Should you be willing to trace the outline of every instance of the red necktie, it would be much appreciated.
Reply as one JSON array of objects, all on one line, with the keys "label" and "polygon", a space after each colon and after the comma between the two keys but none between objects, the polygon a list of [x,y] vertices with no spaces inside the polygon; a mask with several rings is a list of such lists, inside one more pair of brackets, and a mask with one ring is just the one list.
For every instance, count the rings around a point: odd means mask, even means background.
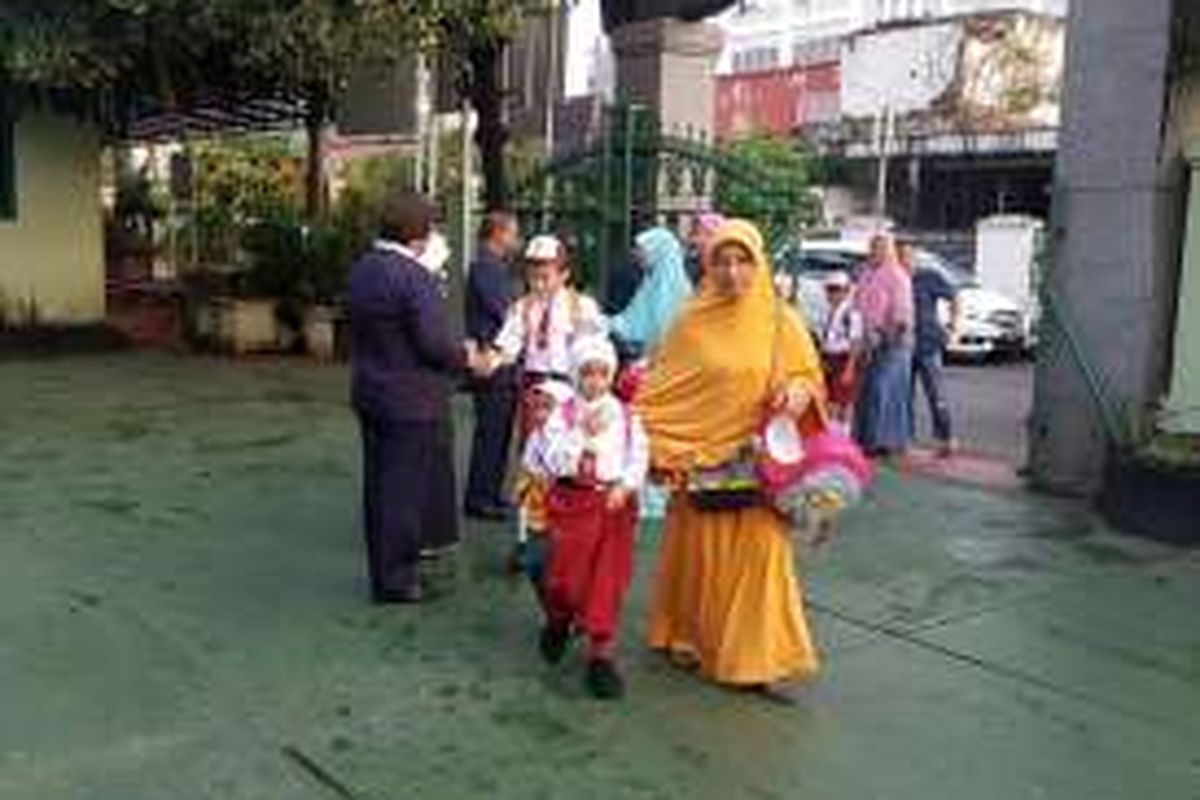
[{"label": "red necktie", "polygon": [[553,297],[548,299],[539,324],[536,336],[536,347],[540,350],[544,351],[548,349],[550,343],[551,321],[553,306]]}]

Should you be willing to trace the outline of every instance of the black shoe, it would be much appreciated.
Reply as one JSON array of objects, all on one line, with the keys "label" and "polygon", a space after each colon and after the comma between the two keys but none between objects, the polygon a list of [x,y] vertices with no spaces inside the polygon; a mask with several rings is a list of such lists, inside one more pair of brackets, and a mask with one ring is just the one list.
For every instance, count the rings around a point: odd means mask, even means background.
[{"label": "black shoe", "polygon": [[625,692],[624,680],[613,661],[606,659],[594,659],[588,662],[585,684],[588,691],[594,698],[602,700],[614,700],[622,698]]},{"label": "black shoe", "polygon": [[571,636],[569,629],[560,629],[547,625],[542,630],[539,640],[539,650],[542,657],[548,664],[557,665],[561,663],[570,644]]},{"label": "black shoe", "polygon": [[372,602],[377,605],[401,605],[418,604],[426,600],[427,596],[419,580],[415,580],[402,587],[397,589],[378,590],[373,593]]},{"label": "black shoe", "polygon": [[467,517],[474,520],[493,522],[507,522],[512,520],[513,516],[513,512],[511,508],[507,506],[493,505],[485,505],[469,504],[464,507],[464,512]]},{"label": "black shoe", "polygon": [[517,543],[510,553],[506,561],[505,568],[509,575],[519,575],[525,572],[527,546],[523,543]]}]

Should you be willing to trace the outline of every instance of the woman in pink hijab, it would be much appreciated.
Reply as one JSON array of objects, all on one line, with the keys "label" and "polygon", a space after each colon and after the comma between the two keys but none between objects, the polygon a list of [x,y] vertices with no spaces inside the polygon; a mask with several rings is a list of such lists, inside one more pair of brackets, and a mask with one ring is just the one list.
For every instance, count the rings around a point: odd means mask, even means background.
[{"label": "woman in pink hijab", "polygon": [[898,260],[894,240],[890,235],[880,234],[873,238],[869,261],[856,289],[855,301],[863,319],[865,371],[855,407],[854,435],[865,451],[876,456],[900,456],[906,451],[911,437],[910,388],[914,325],[911,277]]},{"label": "woman in pink hijab", "polygon": [[702,212],[694,219],[688,240],[688,250],[685,265],[689,276],[694,286],[698,286],[703,273],[702,256],[713,233],[725,223],[726,217],[714,212]]}]

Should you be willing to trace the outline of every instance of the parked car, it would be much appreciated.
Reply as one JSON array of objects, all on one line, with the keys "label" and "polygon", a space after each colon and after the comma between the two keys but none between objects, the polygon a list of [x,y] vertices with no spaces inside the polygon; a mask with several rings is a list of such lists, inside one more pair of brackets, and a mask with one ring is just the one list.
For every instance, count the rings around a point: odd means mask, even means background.
[{"label": "parked car", "polygon": [[[916,269],[938,271],[959,290],[962,312],[959,329],[947,346],[948,357],[960,359],[981,360],[994,355],[1017,355],[1028,351],[1032,343],[1029,322],[1017,302],[979,285],[972,274],[950,264],[930,251],[918,249]],[[835,271],[844,271],[856,279],[862,271],[868,256],[869,243],[865,241],[837,239],[819,239],[785,245],[775,255],[776,283],[782,292],[801,309],[814,330],[823,328],[828,312],[823,285],[825,276]],[[941,313],[948,322],[949,309],[943,308]]]}]

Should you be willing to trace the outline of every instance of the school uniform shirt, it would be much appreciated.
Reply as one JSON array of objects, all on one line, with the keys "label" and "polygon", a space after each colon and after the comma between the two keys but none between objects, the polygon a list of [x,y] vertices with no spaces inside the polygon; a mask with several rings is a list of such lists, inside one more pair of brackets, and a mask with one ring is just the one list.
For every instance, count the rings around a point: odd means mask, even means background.
[{"label": "school uniform shirt", "polygon": [[821,340],[821,351],[827,355],[848,355],[862,340],[864,333],[862,314],[856,309],[852,299],[847,298],[837,308],[830,311]]},{"label": "school uniform shirt", "polygon": [[[586,401],[580,398],[558,411],[559,420],[547,428],[545,462],[550,472],[557,478],[578,478],[586,455],[593,459],[596,480],[604,484],[618,485],[637,492],[645,483],[649,467],[649,442],[641,421],[614,396],[608,394],[596,400]],[[592,437],[584,431],[584,421],[597,413],[602,421],[601,431]]]},{"label": "school uniform shirt", "polygon": [[572,373],[571,346],[576,339],[592,335],[607,335],[607,325],[598,305],[592,298],[564,288],[548,299],[527,295],[512,306],[494,343],[505,364],[520,364],[528,374],[566,376]]},{"label": "school uniform shirt", "polygon": [[553,479],[556,475],[552,460],[552,444],[554,440],[566,434],[566,424],[560,415],[556,414],[543,425],[532,432],[526,442],[523,450],[521,464],[523,472],[536,479]]}]

